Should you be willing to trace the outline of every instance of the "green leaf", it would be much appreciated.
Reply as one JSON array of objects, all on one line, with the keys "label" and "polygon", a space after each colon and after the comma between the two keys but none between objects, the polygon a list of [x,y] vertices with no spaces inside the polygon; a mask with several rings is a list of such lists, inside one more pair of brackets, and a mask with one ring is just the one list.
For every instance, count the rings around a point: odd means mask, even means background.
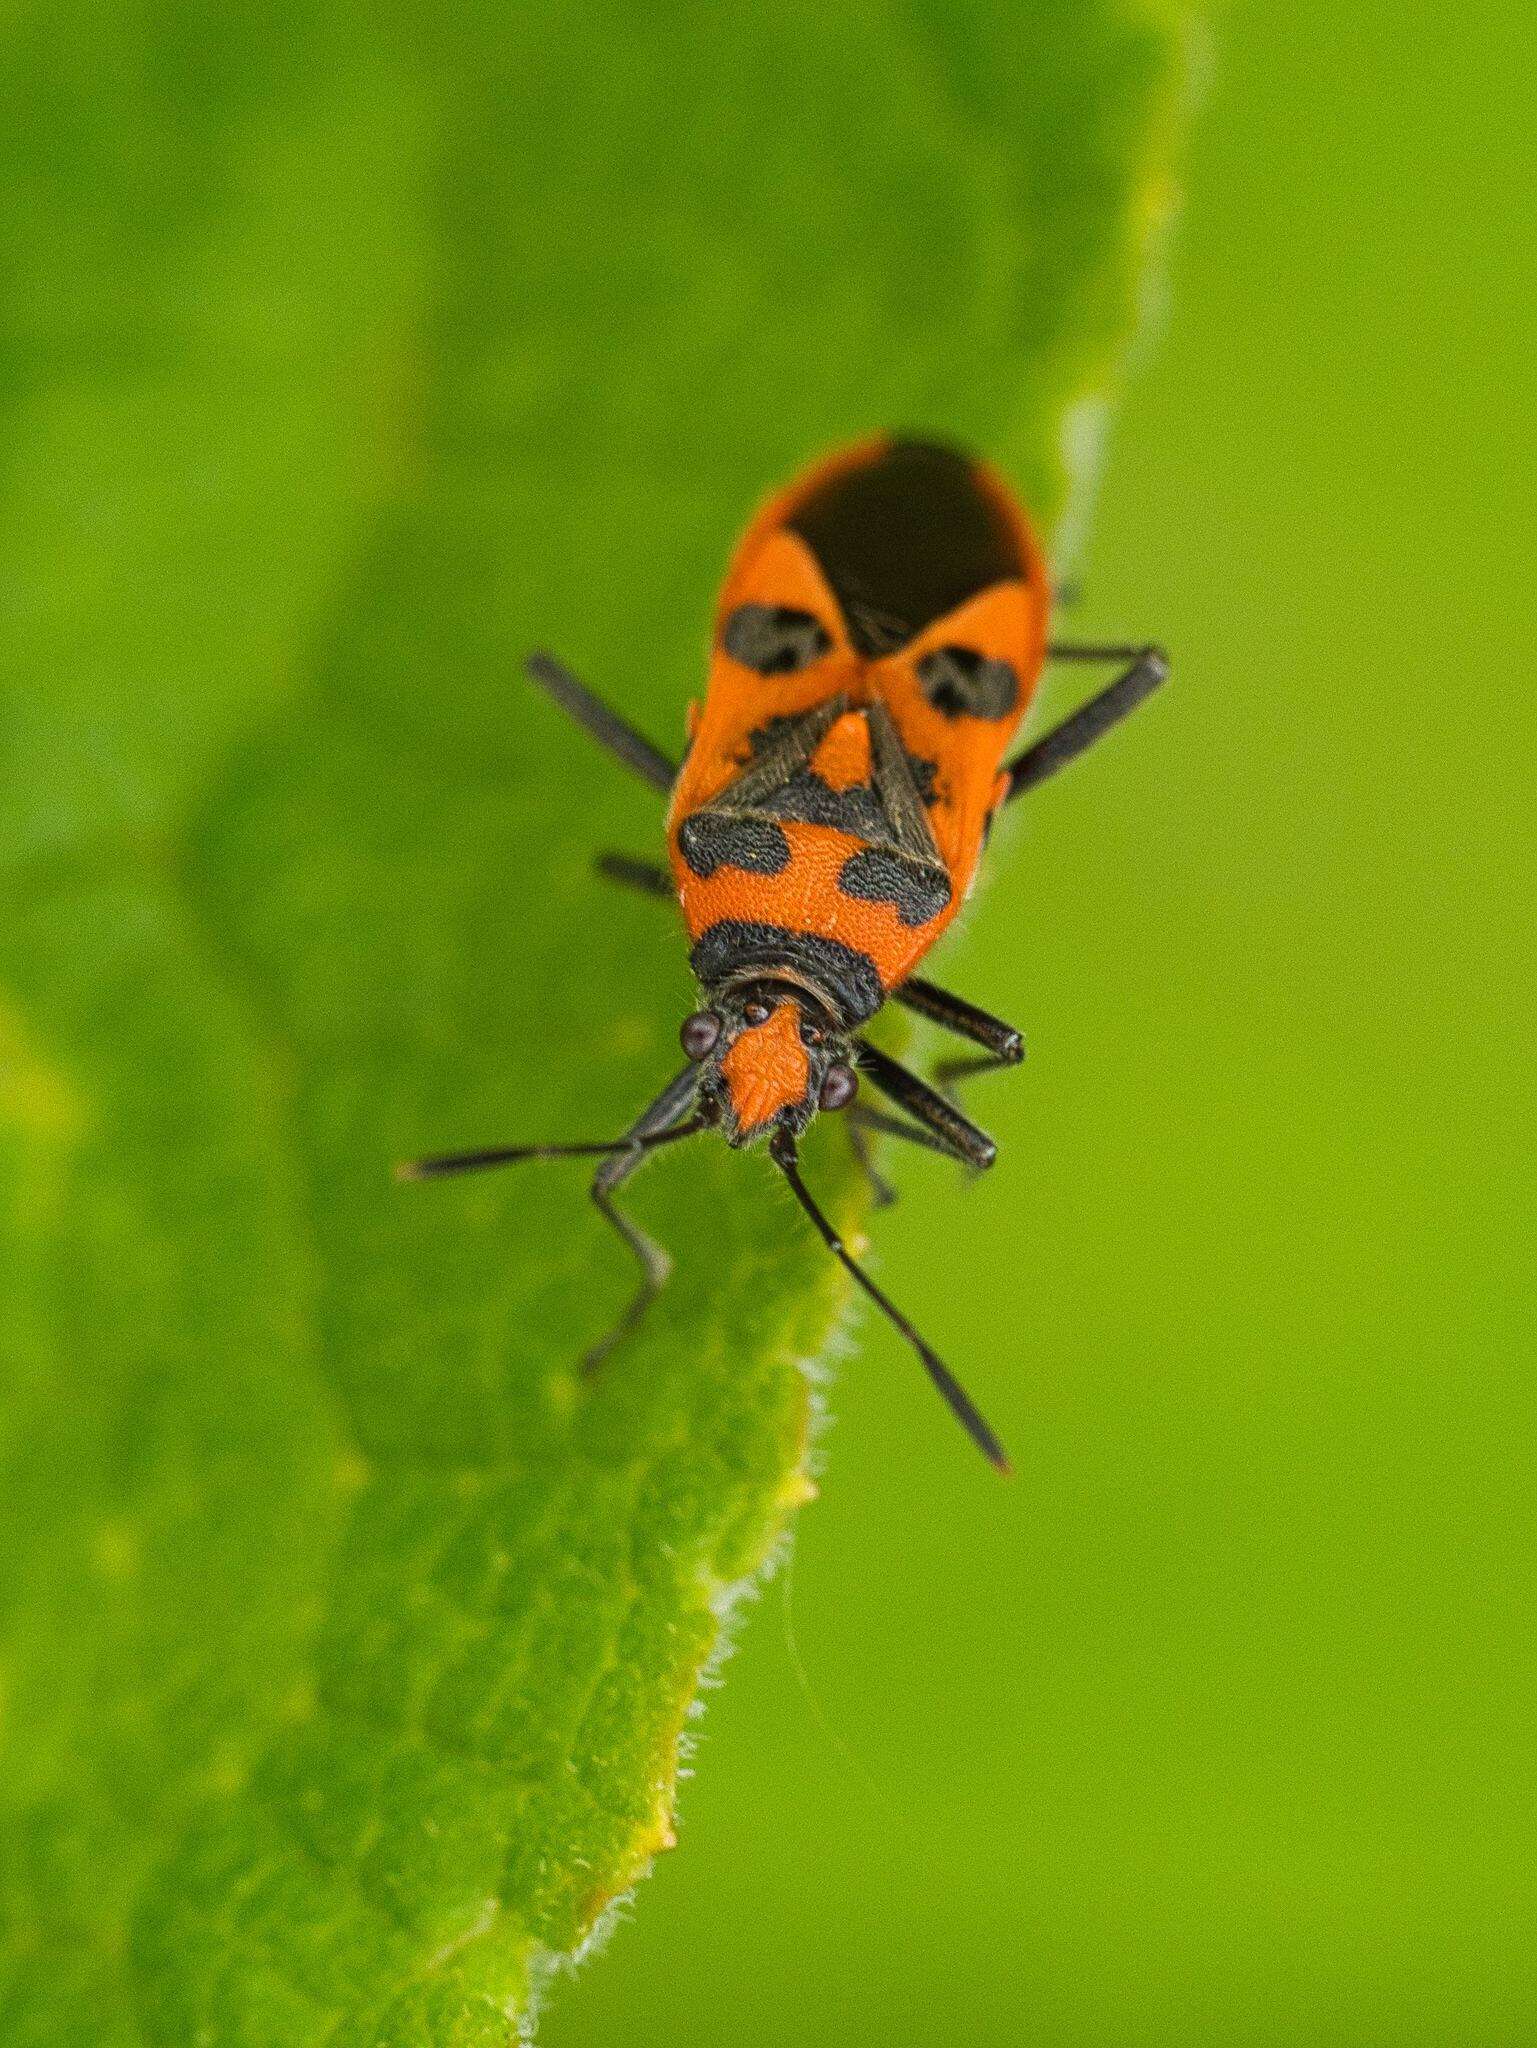
[{"label": "green leaf", "polygon": [[[1164,205],[1177,50],[1172,15],[1104,0],[749,10],[538,5],[405,13],[229,0],[221,10],[23,10],[4,65],[5,418],[0,574],[7,609],[0,820],[0,1364],[1,2001],[10,2043],[333,2045],[505,2042],[541,1972],[577,1948],[670,1836],[680,1736],[729,1609],[809,1493],[805,1375],[843,1298],[833,1271],[762,1165],[708,1146],[654,1164],[634,1206],[678,1254],[678,1277],[643,1335],[587,1386],[574,1366],[631,1281],[570,1167],[408,1190],[388,1180],[395,1155],[515,1136],[613,1133],[672,1070],[688,981],[666,909],[602,892],[593,849],[655,850],[658,808],[518,680],[530,643],[556,646],[663,743],[676,747],[725,551],[757,495],[838,438],[890,424],[945,430],[997,456],[1051,521],[1062,507],[1066,429],[1104,404],[1132,326],[1147,241]],[[847,1218],[852,1194],[830,1139],[810,1167]]]}]

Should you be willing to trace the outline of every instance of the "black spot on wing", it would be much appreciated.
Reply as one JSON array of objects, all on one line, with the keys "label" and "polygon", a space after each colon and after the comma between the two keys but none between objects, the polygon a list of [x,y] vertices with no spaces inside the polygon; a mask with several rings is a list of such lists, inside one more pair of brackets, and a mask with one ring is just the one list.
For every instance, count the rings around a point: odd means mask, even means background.
[{"label": "black spot on wing", "polygon": [[911,440],[891,442],[871,460],[820,485],[791,514],[786,524],[810,546],[844,613],[856,648],[869,658],[895,651],[930,623],[997,581],[1026,578],[1029,570],[1014,527],[968,457],[949,447]]},{"label": "black spot on wing", "polygon": [[[774,815],[803,822],[829,825],[868,839],[889,836],[889,822],[871,784],[865,782],[838,792],[807,768],[791,777],[772,803]],[[787,730],[798,722],[792,717],[774,716],[748,734],[748,759],[757,759],[780,745]],[[937,762],[909,753],[906,757],[921,801],[929,806],[937,799]]]},{"label": "black spot on wing", "polygon": [[902,923],[911,928],[921,927],[940,914],[951,901],[951,884],[944,869],[883,848],[868,847],[850,857],[840,870],[839,885],[846,894],[865,901],[893,904]]},{"label": "black spot on wing", "polygon": [[833,828],[862,839],[889,838],[891,828],[881,801],[870,784],[860,784],[838,791],[808,769],[795,775],[771,798],[769,807],[778,818]]},{"label": "black spot on wing", "polygon": [[929,703],[949,719],[971,716],[986,719],[1000,719],[1010,714],[1018,704],[1018,676],[1010,663],[986,657],[962,645],[940,647],[920,660],[917,670],[919,682]]},{"label": "black spot on wing", "polygon": [[818,934],[793,932],[779,925],[726,918],[704,930],[691,950],[691,967],[706,991],[723,981],[753,974],[769,978],[789,972],[801,977],[822,993],[830,1009],[848,1029],[876,1014],[887,994],[873,961],[865,953]]},{"label": "black spot on wing", "polygon": [[748,603],[735,608],[726,621],[721,643],[729,656],[764,677],[790,673],[806,668],[831,650],[833,640],[813,614],[795,608]]},{"label": "black spot on wing", "polygon": [[938,765],[936,761],[908,753],[907,759],[920,800],[926,807],[933,805],[938,797],[937,779]]},{"label": "black spot on wing", "polygon": [[761,725],[752,729],[747,737],[748,759],[757,760],[769,754],[780,751],[802,721],[800,717],[776,714],[770,717]]},{"label": "black spot on wing", "polygon": [[726,866],[766,875],[778,875],[789,865],[791,851],[787,837],[779,825],[769,818],[706,808],[687,816],[678,830],[678,846],[691,873],[705,880]]}]

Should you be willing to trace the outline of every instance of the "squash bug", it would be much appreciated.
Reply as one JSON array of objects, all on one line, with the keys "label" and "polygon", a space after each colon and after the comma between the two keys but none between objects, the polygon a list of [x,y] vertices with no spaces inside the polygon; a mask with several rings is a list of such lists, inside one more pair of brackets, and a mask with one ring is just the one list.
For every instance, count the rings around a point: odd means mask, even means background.
[{"label": "squash bug", "polygon": [[[654,1150],[711,1128],[737,1148],[760,1140],[828,1248],[910,1345],[974,1443],[1002,1471],[1009,1467],[998,1439],[941,1359],[850,1253],[800,1177],[797,1143],[818,1111],[842,1112],[879,1203],[893,1198],[868,1161],[868,1132],[909,1140],[978,1170],[993,1165],[995,1143],[960,1110],[952,1089],[961,1076],[1014,1065],[1023,1055],[1019,1031],[914,972],[968,895],[994,814],[1080,754],[1164,681],[1168,664],[1159,648],[1047,642],[1051,592],[1042,552],[1023,509],[991,468],[950,447],[912,438],[877,437],[828,458],[762,507],[735,552],[718,602],[706,697],[690,708],[683,763],[671,761],[547,653],[529,657],[529,676],[594,739],[667,798],[668,869],[613,852],[597,860],[608,879],[680,905],[701,1003],[680,1028],[686,1065],[617,1141],[508,1147],[422,1159],[398,1169],[404,1179],[433,1178],[530,1159],[601,1155],[591,1197],[641,1266],[640,1290],[585,1363],[592,1368],[638,1323],[671,1269],[667,1254],[614,1205],[615,1192]],[[1052,730],[1006,759],[1047,659],[1117,664],[1117,678]],[[977,1049],[923,1079],[866,1039],[863,1028],[892,999]],[[862,1082],[897,1113],[861,1100]]]}]

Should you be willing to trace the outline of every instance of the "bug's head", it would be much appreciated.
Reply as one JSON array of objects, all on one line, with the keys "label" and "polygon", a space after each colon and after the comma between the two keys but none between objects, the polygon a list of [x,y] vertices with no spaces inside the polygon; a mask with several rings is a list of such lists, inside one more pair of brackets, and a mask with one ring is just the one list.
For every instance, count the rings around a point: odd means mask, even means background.
[{"label": "bug's head", "polygon": [[781,1128],[798,1137],[818,1111],[846,1109],[858,1091],[851,1045],[821,1004],[805,990],[781,983],[757,982],[711,992],[708,1005],[689,1016],[679,1031],[683,1050],[700,1068],[699,1100],[714,1116],[731,1146],[742,1147]]}]

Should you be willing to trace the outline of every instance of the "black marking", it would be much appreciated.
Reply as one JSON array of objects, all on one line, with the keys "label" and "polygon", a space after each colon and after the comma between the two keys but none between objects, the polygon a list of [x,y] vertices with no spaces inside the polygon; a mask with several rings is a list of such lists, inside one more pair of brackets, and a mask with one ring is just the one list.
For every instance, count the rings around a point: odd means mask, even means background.
[{"label": "black marking", "polygon": [[748,759],[756,760],[781,750],[786,740],[800,721],[794,716],[775,714],[747,734]]},{"label": "black marking", "polygon": [[938,802],[939,792],[937,782],[938,766],[937,761],[914,755],[908,752],[907,759],[920,800],[926,809]]},{"label": "black marking", "polygon": [[915,929],[927,924],[947,907],[953,894],[946,870],[878,847],[868,847],[851,856],[840,870],[839,887],[848,895],[872,903],[889,902],[894,906],[903,925]]},{"label": "black marking", "polygon": [[793,932],[780,925],[724,918],[704,931],[691,949],[691,968],[706,991],[727,979],[750,975],[803,977],[822,993],[832,1014],[847,1029],[872,1017],[885,1000],[886,991],[873,961],[864,953],[818,934]]},{"label": "black marking", "polygon": [[1013,667],[1005,661],[985,657],[976,651],[958,644],[939,648],[918,663],[918,677],[928,702],[950,720],[966,716],[995,720],[1010,715],[1018,703],[1018,677]]},{"label": "black marking", "polygon": [[[778,819],[829,827],[867,841],[887,842],[893,839],[893,829],[884,804],[870,783],[861,783],[837,790],[813,772],[804,769],[795,775],[761,807]],[[915,778],[926,805],[936,801],[934,762],[914,760]]]},{"label": "black marking", "polygon": [[[783,743],[787,730],[799,723],[794,716],[774,715],[747,735],[748,759],[755,760],[779,748]],[[915,786],[924,805],[932,805],[938,798],[937,780],[938,765],[934,760],[908,753],[907,758]],[[835,822],[812,817],[799,811],[780,812],[787,817],[805,817],[806,822]],[[841,794],[808,772],[807,779],[833,795]],[[869,785],[853,785],[850,792],[868,789]]]},{"label": "black marking", "polygon": [[705,807],[685,818],[678,831],[678,847],[692,874],[708,880],[724,865],[763,875],[779,875],[788,867],[792,853],[786,834],[772,818]]},{"label": "black marking", "polygon": [[[865,841],[890,842],[896,837],[887,809],[872,782],[857,783],[838,791],[808,765],[832,721],[815,712],[788,717],[775,715],[748,735],[752,767],[777,762],[786,768],[782,778],[770,786],[751,783],[754,809],[770,817],[833,828]],[[731,801],[746,783],[745,773],[718,801]]]},{"label": "black marking", "polygon": [[894,904],[903,923],[915,929],[931,922],[951,900],[951,886],[906,752],[888,710],[878,701],[866,709],[871,769],[870,780],[839,791],[810,768],[818,746],[843,710],[840,698],[793,719],[772,721],[744,771],[712,804],[690,815],[678,837],[681,854],[695,873],[708,877],[726,863],[772,875],[785,872],[790,850],[780,819],[831,829],[860,842],[842,864],[838,884],[851,898]]},{"label": "black marking", "polygon": [[814,615],[796,608],[749,603],[735,609],[726,622],[721,642],[726,654],[763,677],[790,674],[806,668],[832,650],[832,638]]},{"label": "black marking", "polygon": [[980,591],[1002,580],[1028,578],[1028,564],[1013,526],[971,460],[951,447],[902,439],[885,447],[870,461],[817,487],[790,516],[786,525],[808,543],[838,600],[857,650],[868,658],[888,654]]},{"label": "black marking", "polygon": [[794,775],[773,797],[768,806],[775,816],[787,820],[829,827],[863,840],[891,838],[891,828],[884,809],[871,785],[866,783],[836,791],[819,776],[807,770]]}]

